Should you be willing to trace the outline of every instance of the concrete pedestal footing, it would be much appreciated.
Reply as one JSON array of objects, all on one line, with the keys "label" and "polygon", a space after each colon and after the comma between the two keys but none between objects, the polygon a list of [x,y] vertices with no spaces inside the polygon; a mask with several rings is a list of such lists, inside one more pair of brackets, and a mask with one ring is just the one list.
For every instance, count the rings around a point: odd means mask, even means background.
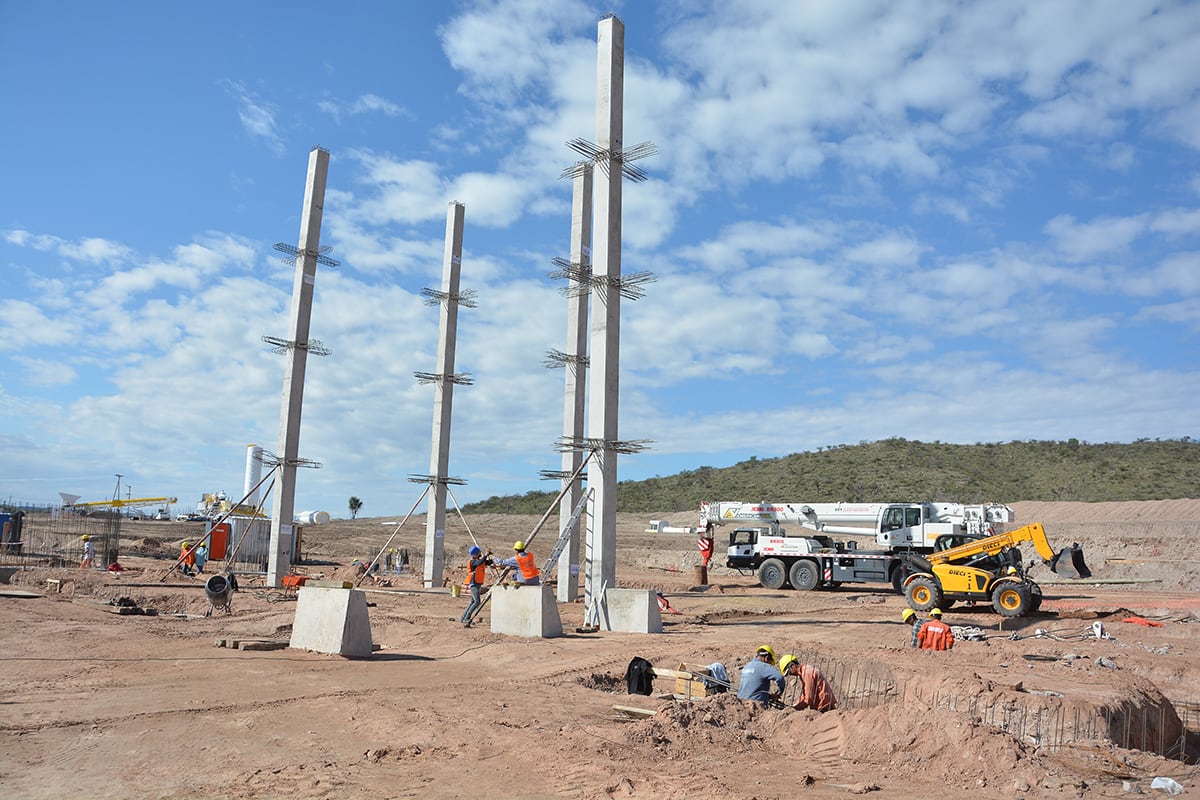
[{"label": "concrete pedestal footing", "polygon": [[662,620],[655,592],[647,590],[608,588],[605,593],[605,602],[600,614],[600,626],[606,630],[639,633],[662,633],[663,629]]},{"label": "concrete pedestal footing", "polygon": [[299,589],[296,611],[289,647],[358,658],[366,658],[372,655],[372,637],[365,595],[361,590],[305,586]]},{"label": "concrete pedestal footing", "polygon": [[562,624],[553,592],[547,586],[494,586],[491,591],[491,632],[517,636],[551,638],[563,636]]}]

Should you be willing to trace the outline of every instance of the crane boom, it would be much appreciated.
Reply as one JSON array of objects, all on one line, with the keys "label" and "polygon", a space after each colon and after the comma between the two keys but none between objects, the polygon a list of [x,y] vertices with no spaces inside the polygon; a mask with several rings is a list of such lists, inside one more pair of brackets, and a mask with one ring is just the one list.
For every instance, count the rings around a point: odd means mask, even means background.
[{"label": "crane boom", "polygon": [[178,499],[173,497],[154,497],[150,498],[113,499],[100,501],[76,502],[64,505],[78,509],[111,507],[115,508],[178,503]]}]

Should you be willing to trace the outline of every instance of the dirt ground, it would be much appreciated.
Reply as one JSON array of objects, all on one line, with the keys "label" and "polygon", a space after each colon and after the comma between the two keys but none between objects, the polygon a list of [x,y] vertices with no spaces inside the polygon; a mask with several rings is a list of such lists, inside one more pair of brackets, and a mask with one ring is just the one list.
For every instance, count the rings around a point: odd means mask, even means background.
[{"label": "dirt ground", "polygon": [[[652,516],[692,525],[691,514],[618,515],[619,585],[662,590],[677,614],[665,614],[663,634],[581,633],[583,604],[559,605],[565,636],[548,640],[493,635],[486,623],[465,630],[456,621],[468,600],[420,582],[423,519],[413,518],[392,543],[412,553],[414,572],[384,576],[389,585],[364,584],[376,654],[359,660],[289,649],[253,651],[214,646],[218,638],[288,640],[296,603],[246,579],[233,599],[232,614],[207,617],[202,580],[166,574],[166,558],[122,557],[125,573],[33,568],[17,572],[1,597],[0,797],[7,798],[540,798],[831,798],[859,794],[905,800],[961,793],[980,798],[1111,797],[1168,793],[1151,783],[1170,778],[1192,796],[1200,789],[1200,555],[1200,500],[1109,504],[1015,503],[1019,522],[1043,521],[1055,547],[1080,542],[1095,576],[1087,583],[1066,583],[1040,572],[1046,600],[1036,616],[1003,622],[993,612],[955,606],[945,620],[970,635],[945,654],[912,650],[899,616],[904,600],[884,586],[846,584],[836,591],[770,591],[724,567],[711,569],[707,586],[697,585],[695,537],[643,532]],[[840,707],[824,714],[762,708],[725,694],[685,702],[673,698],[674,679],[658,677],[651,696],[628,695],[623,674],[634,655],[665,669],[724,663],[733,677],[763,641],[819,665],[833,681]],[[396,526],[365,518],[305,528],[305,573],[340,580],[353,575],[352,560],[377,554]],[[504,555],[515,538],[527,538],[538,518],[490,515],[467,519],[481,543]],[[168,555],[187,533],[175,523],[136,523],[122,534]],[[471,540],[457,517],[447,525],[447,561],[457,581]],[[126,597],[157,615],[118,615],[100,604]],[[552,546],[553,532],[542,532],[531,548],[540,557]],[[650,716],[634,716],[613,706],[644,708]]]}]

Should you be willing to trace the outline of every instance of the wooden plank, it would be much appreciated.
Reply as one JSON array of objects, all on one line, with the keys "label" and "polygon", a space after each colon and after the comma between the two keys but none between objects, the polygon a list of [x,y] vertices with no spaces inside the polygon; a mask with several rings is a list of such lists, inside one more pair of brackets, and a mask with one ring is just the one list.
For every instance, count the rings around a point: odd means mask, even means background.
[{"label": "wooden plank", "polygon": [[647,718],[654,716],[657,712],[653,710],[615,704],[611,707],[617,711],[634,717]]},{"label": "wooden plank", "polygon": [[655,677],[675,679],[692,679],[692,673],[678,670],[654,667],[653,672]]},{"label": "wooden plank", "polygon": [[270,641],[243,641],[239,643],[237,649],[244,651],[266,651],[286,649],[290,646],[290,642],[275,640]]}]

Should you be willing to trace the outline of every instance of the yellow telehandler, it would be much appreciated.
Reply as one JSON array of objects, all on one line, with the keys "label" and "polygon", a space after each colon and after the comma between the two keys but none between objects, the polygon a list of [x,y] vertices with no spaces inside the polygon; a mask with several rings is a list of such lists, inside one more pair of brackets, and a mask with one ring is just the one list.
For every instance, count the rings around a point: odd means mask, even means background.
[{"label": "yellow telehandler", "polygon": [[911,554],[906,557],[910,574],[903,583],[905,596],[910,607],[918,611],[927,611],[935,607],[945,610],[957,602],[990,603],[996,612],[1006,617],[1019,617],[1037,610],[1042,600],[1041,588],[1025,573],[1018,544],[1031,541],[1040,557],[1056,574],[1073,579],[1090,578],[1091,573],[1084,561],[1082,549],[1077,543],[1058,552],[1051,547],[1041,523],[1032,523],[1008,532],[982,538],[940,537],[935,547],[940,548],[926,556]]}]

